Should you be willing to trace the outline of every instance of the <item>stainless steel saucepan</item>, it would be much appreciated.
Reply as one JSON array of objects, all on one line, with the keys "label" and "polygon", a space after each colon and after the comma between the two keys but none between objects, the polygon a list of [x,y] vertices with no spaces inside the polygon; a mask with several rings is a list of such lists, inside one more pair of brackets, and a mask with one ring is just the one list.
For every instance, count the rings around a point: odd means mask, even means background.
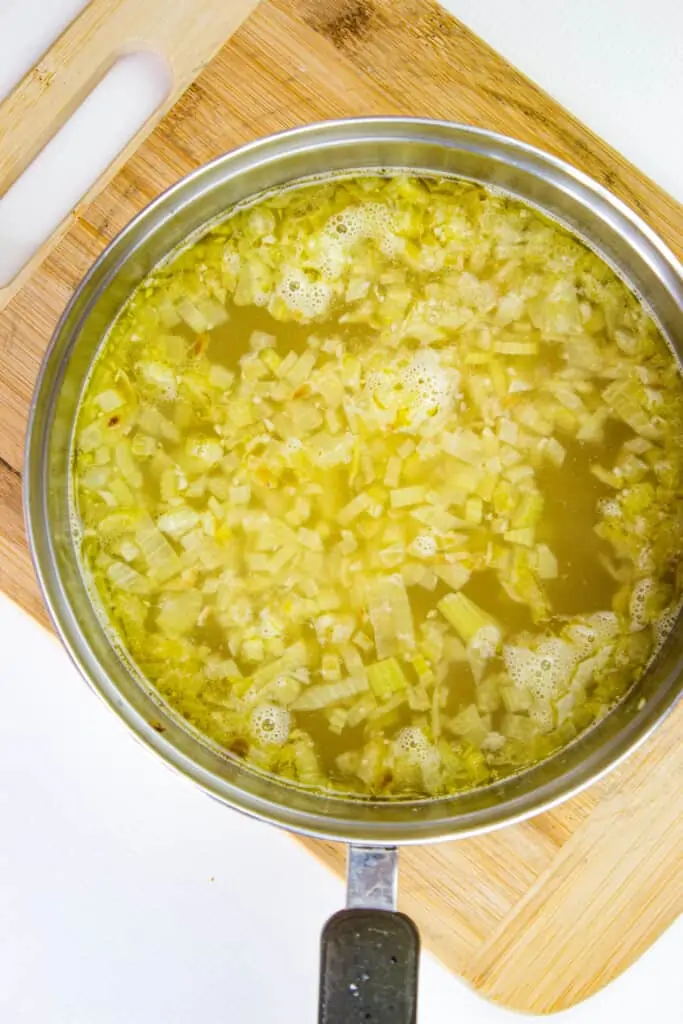
[{"label": "stainless steel saucepan", "polygon": [[110,641],[80,573],[67,484],[76,411],[84,383],[103,336],[132,290],[162,258],[248,197],[302,178],[366,169],[391,169],[454,175],[493,186],[540,208],[593,246],[647,302],[680,358],[683,354],[683,272],[674,257],[650,229],[623,204],[583,174],[547,154],[509,138],[456,124],[406,118],[371,118],[314,124],[255,142],[198,169],[146,208],[107,248],[76,291],[55,332],[37,381],[27,438],[25,512],[34,563],[50,614],[67,650],[84,677],[139,738],[170,765],[229,806],[297,832],[350,843],[347,909],[330,920],[323,934],[320,1021],[404,1024],[415,1017],[418,936],[411,921],[396,912],[397,846],[472,835],[540,812],[594,781],[640,744],[671,710],[681,691],[683,634],[680,621],[649,671],[607,717],[551,758],[501,782],[451,797],[416,801],[377,802],[308,792],[254,771],[193,733],[160,701]]}]

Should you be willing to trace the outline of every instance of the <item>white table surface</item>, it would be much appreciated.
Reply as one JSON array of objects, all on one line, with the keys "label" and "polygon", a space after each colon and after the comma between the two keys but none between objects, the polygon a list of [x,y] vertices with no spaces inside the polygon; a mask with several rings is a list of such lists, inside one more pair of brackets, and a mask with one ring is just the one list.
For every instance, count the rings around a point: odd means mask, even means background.
[{"label": "white table surface", "polygon": [[[4,598],[0,600],[0,1023],[9,1024],[297,1024],[315,1020],[319,927],[343,903],[343,885],[283,833],[229,812],[171,773],[138,745],[85,687],[56,641]],[[449,0],[444,5],[678,198],[683,199],[683,133],[678,128],[683,87],[683,6],[679,0]],[[683,1016],[683,923],[679,921],[621,978],[584,1004],[558,1016],[569,1024],[640,1021],[649,1015],[660,1024],[678,1024]],[[0,97],[80,6],[83,0],[0,0]],[[426,954],[421,969],[420,1024],[450,1024],[454,1021],[500,1024],[514,1016],[483,1001]]]}]

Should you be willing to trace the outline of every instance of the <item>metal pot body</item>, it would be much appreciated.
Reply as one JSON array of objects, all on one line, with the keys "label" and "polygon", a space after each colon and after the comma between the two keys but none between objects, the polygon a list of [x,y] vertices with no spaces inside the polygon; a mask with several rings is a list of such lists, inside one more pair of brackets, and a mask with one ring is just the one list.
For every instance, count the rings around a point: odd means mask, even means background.
[{"label": "metal pot body", "polygon": [[540,151],[506,137],[455,124],[405,118],[371,118],[312,125],[255,142],[195,171],[149,206],[108,247],[77,290],[55,332],[37,382],[27,439],[25,512],[33,558],[49,611],[65,646],[85,678],[138,737],[169,764],[223,802],[252,815],[302,833],[366,844],[414,843],[473,834],[537,813],[574,793],[605,772],[647,737],[673,706],[681,690],[683,635],[677,627],[647,674],[610,714],[554,757],[499,783],[445,799],[383,802],[311,793],[258,773],[193,734],[164,706],[112,643],[79,570],[67,484],[75,416],[87,374],[106,331],[133,289],[164,257],[250,196],[303,178],[358,170],[403,168],[418,173],[455,175],[498,188],[541,209],[577,234],[602,255],[649,304],[680,359],[683,354],[683,274],[674,257],[648,227],[615,198],[583,174]]}]

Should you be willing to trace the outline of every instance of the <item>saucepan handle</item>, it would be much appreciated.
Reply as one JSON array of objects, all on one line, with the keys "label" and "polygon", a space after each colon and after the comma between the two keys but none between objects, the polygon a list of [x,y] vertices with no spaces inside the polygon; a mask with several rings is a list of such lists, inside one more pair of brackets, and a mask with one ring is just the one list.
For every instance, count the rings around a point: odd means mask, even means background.
[{"label": "saucepan handle", "polygon": [[349,848],[347,906],[328,920],[322,932],[319,1007],[319,1024],[413,1024],[416,1020],[419,953],[419,935],[412,920],[396,910],[396,899],[398,852],[396,848],[352,846]]}]

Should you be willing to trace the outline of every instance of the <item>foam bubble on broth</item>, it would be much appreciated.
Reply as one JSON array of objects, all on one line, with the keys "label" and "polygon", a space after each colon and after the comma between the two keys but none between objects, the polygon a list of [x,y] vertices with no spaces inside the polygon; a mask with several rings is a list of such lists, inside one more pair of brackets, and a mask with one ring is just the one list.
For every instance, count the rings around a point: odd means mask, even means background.
[{"label": "foam bubble on broth", "polygon": [[418,764],[428,764],[433,756],[433,750],[424,733],[420,728],[412,727],[406,727],[399,732],[395,740],[395,745],[398,752]]},{"label": "foam bubble on broth", "polygon": [[291,715],[286,709],[274,704],[265,704],[256,708],[251,714],[251,727],[257,741],[264,744],[282,745],[286,742],[291,728]]},{"label": "foam bubble on broth", "polygon": [[635,632],[643,628],[648,624],[649,618],[647,614],[647,604],[648,600],[655,591],[655,581],[650,578],[645,578],[638,581],[635,585],[631,595],[629,608],[631,616],[631,630]]},{"label": "foam bubble on broth", "polygon": [[655,646],[655,652],[659,651],[673,630],[681,613],[681,604],[676,607],[669,610],[658,617],[654,624]]},{"label": "foam bubble on broth", "polygon": [[352,247],[354,243],[363,238],[374,237],[384,238],[393,231],[393,218],[389,209],[385,206],[377,203],[368,202],[361,205],[350,205],[338,213],[330,217],[324,229],[324,234],[333,240],[341,243],[348,248]]},{"label": "foam bubble on broth", "polygon": [[277,293],[292,311],[310,319],[314,319],[323,316],[328,310],[332,296],[331,289],[324,282],[311,280],[304,272],[296,268],[287,268],[281,278],[277,289]]},{"label": "foam bubble on broth", "polygon": [[366,377],[364,389],[371,402],[370,415],[404,432],[413,432],[427,426],[435,428],[448,416],[459,394],[459,373],[452,368],[444,366],[437,351],[428,350],[409,358],[404,357],[392,360],[380,369],[372,370]]}]

